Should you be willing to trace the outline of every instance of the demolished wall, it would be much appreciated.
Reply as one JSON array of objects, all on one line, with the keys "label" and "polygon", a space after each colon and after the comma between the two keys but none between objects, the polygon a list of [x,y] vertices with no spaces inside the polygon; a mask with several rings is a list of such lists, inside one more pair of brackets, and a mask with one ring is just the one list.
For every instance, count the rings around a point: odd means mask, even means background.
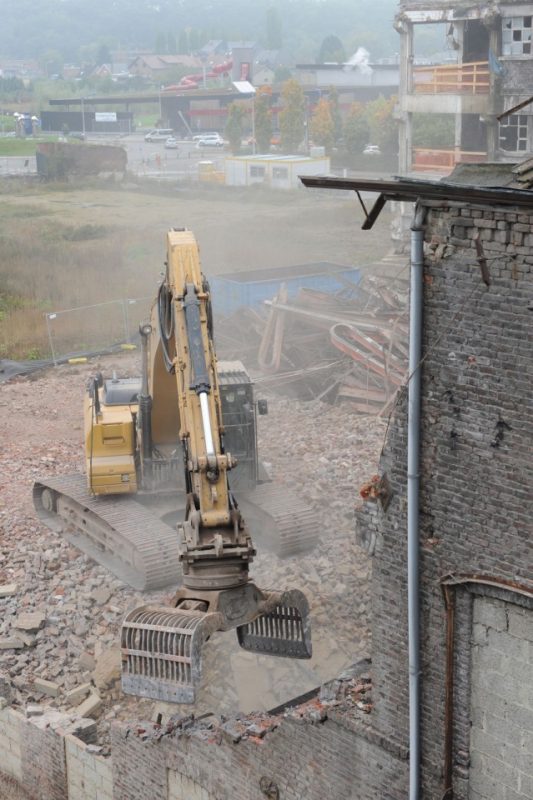
[{"label": "demolished wall", "polygon": [[[501,796],[492,777],[512,765],[508,797],[526,798],[531,787],[531,710],[517,737],[504,733],[512,727],[512,715],[520,712],[523,692],[506,677],[511,646],[519,662],[513,665],[512,676],[521,673],[532,691],[527,653],[533,633],[531,548],[532,486],[531,448],[533,420],[530,399],[533,352],[531,345],[533,238],[533,215],[485,207],[449,205],[428,210],[425,236],[422,398],[420,553],[421,558],[422,774],[425,797],[441,797],[448,778],[453,779],[454,797],[482,799]],[[392,421],[381,465],[394,493],[386,512],[379,504],[367,504],[359,521],[359,541],[374,553],[372,582],[373,616],[374,726],[385,735],[394,733],[405,744],[408,740],[407,569],[406,497],[407,403],[403,393]],[[482,736],[470,742],[473,707],[471,665],[477,649],[493,642],[488,686],[484,686],[487,707],[476,715]],[[481,630],[472,610],[475,597],[491,597],[506,605],[506,620],[514,619],[516,608],[527,615],[521,629],[499,628],[497,640],[495,622]],[[446,648],[447,616],[443,588],[456,613],[450,654]],[[492,714],[501,733],[493,742],[487,727]],[[446,751],[446,721],[454,726],[451,747]],[[452,688],[454,698],[446,718],[446,690]],[[446,675],[446,654],[453,658],[453,673]],[[474,771],[477,794],[469,793],[469,781]]]}]

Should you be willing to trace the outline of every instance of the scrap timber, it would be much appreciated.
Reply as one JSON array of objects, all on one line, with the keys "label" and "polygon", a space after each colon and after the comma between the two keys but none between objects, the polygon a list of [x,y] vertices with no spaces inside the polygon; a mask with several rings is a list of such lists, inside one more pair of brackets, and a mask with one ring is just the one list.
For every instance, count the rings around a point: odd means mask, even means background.
[{"label": "scrap timber", "polygon": [[[403,277],[379,277],[369,274],[364,277],[356,288],[347,286],[333,293],[302,287],[294,298],[288,299],[286,288],[282,283],[274,298],[264,301],[262,309],[242,309],[218,323],[217,346],[226,358],[243,357],[243,341],[248,365],[257,370],[254,381],[261,385],[301,399],[347,400],[357,412],[381,416],[390,409],[399,388],[406,380],[408,353],[408,326],[407,311],[408,281]],[[396,257],[399,266],[402,257]]]}]

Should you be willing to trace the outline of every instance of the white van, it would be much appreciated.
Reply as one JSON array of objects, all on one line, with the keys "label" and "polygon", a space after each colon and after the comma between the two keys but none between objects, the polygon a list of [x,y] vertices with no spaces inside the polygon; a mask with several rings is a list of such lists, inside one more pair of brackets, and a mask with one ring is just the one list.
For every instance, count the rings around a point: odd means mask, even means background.
[{"label": "white van", "polygon": [[154,129],[145,135],[144,140],[147,142],[158,142],[162,141],[165,142],[168,138],[173,136],[173,129]]}]

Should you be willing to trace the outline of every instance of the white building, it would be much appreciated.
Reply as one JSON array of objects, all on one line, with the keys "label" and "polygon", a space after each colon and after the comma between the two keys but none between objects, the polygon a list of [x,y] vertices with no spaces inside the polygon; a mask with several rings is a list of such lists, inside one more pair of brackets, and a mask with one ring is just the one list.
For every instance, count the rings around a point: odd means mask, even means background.
[{"label": "white building", "polygon": [[294,189],[301,185],[297,176],[326,175],[330,173],[330,162],[329,157],[313,157],[294,155],[265,155],[230,157],[225,158],[225,181],[228,186],[247,186],[259,184],[281,189]]}]

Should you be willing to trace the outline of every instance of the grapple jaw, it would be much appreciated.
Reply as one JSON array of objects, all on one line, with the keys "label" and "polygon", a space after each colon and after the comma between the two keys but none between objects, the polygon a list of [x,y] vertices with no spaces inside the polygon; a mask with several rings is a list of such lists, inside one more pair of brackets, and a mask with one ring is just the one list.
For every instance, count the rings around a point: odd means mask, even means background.
[{"label": "grapple jaw", "polygon": [[194,703],[201,676],[203,643],[216,631],[226,631],[236,627],[239,646],[250,652],[281,657],[311,659],[312,651],[308,603],[304,594],[299,589],[282,592],[263,592],[250,582],[246,585],[218,592],[193,592],[188,589],[181,589],[174,598],[176,607],[143,606],[130,611],[123,622],[121,638],[122,666],[122,689],[126,693],[172,703]]}]

